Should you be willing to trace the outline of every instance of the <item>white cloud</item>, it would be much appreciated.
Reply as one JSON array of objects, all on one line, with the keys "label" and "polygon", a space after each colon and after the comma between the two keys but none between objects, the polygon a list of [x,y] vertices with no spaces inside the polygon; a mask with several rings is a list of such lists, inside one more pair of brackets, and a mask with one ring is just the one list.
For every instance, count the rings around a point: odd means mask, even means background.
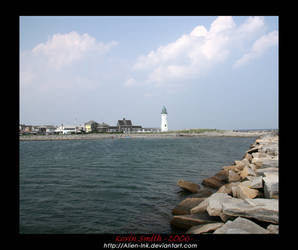
[{"label": "white cloud", "polygon": [[[189,34],[184,34],[174,42],[159,47],[158,49],[151,51],[146,55],[141,55],[137,60],[133,67],[134,72],[143,72],[145,75],[145,82],[157,85],[161,85],[167,81],[172,81],[190,78],[197,77],[201,74],[205,73],[214,66],[225,61],[236,47],[233,45],[244,43],[248,37],[252,37],[256,32],[261,30],[264,26],[264,17],[248,17],[245,22],[237,27],[232,17],[227,16],[217,17],[212,23],[209,30],[204,26],[199,25],[192,30]],[[129,86],[134,86],[136,82]]]},{"label": "white cloud", "polygon": [[240,33],[247,34],[255,32],[255,31],[260,29],[264,27],[264,17],[260,16],[255,16],[257,17],[249,17],[244,23],[239,26],[238,31]]},{"label": "white cloud", "polygon": [[72,32],[65,34],[55,34],[45,43],[38,44],[31,52],[35,55],[44,55],[47,59],[50,66],[59,69],[64,66],[72,63],[72,62],[80,60],[83,56],[90,52],[101,54],[105,53],[110,50],[113,46],[117,45],[117,42],[113,41],[109,43],[105,44],[101,42],[97,42],[95,38],[85,33],[86,34],[81,35],[76,32]]},{"label": "white cloud", "polygon": [[73,87],[80,88],[90,88],[93,86],[97,86],[100,79],[99,75],[103,70],[103,66],[101,61],[102,55],[109,51],[118,43],[114,41],[107,43],[99,42],[93,37],[85,33],[81,35],[76,32],[71,32],[66,34],[55,34],[51,37],[45,43],[41,43],[37,45],[31,50],[21,52],[20,57],[20,84],[22,91],[30,88],[30,91],[47,91],[51,89],[69,89]]},{"label": "white cloud", "polygon": [[278,44],[278,32],[276,31],[274,31],[267,34],[262,36],[262,37],[255,41],[253,45],[250,50],[239,59],[236,62],[233,66],[235,68],[239,67],[245,64],[254,59],[259,57],[269,48]]}]

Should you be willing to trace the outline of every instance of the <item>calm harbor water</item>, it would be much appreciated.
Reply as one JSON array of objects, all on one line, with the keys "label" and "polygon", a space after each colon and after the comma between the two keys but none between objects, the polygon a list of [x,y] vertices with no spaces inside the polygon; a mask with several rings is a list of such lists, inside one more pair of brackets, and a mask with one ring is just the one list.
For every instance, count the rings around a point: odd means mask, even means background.
[{"label": "calm harbor water", "polygon": [[19,170],[20,178],[20,199],[19,203],[20,217],[20,233],[29,234],[58,234],[129,233],[173,233],[169,223],[172,217],[171,210],[181,201],[187,197],[176,184],[179,178],[201,184],[204,178],[211,176],[220,170],[222,166],[231,164],[235,160],[240,160],[250,145],[256,138],[218,137],[199,137],[195,138],[173,138],[159,139],[155,138],[135,139],[131,138],[117,139],[54,141],[20,141],[20,166]]}]

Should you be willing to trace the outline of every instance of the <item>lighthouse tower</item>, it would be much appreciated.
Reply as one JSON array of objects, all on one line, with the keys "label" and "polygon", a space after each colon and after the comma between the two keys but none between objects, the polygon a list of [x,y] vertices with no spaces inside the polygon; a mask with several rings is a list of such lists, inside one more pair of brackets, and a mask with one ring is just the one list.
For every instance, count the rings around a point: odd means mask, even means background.
[{"label": "lighthouse tower", "polygon": [[161,113],[161,132],[165,132],[169,130],[168,129],[167,114],[168,114],[166,109],[164,105]]}]

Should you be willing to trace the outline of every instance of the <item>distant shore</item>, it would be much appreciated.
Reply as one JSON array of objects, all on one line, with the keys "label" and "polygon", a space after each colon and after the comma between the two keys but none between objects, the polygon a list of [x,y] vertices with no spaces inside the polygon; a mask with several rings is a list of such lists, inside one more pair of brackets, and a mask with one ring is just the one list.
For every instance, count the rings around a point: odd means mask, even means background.
[{"label": "distant shore", "polygon": [[133,138],[169,138],[182,137],[180,138],[187,137],[200,137],[204,136],[213,137],[256,137],[266,134],[271,133],[267,131],[247,131],[247,132],[227,130],[216,130],[216,131],[197,133],[181,133],[177,132],[157,133],[143,133],[135,134],[137,133],[125,134],[101,134],[97,133],[87,134],[58,135],[20,135],[19,138],[20,141],[40,141],[63,140],[89,140],[104,139],[108,138],[112,139]]}]

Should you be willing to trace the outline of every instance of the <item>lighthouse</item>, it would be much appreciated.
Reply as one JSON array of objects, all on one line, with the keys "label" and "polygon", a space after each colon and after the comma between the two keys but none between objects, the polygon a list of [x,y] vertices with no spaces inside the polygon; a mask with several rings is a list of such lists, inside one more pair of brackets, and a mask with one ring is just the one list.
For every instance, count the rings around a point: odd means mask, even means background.
[{"label": "lighthouse", "polygon": [[164,105],[161,113],[161,132],[165,132],[169,130],[168,129],[167,114],[168,114],[165,106]]}]

